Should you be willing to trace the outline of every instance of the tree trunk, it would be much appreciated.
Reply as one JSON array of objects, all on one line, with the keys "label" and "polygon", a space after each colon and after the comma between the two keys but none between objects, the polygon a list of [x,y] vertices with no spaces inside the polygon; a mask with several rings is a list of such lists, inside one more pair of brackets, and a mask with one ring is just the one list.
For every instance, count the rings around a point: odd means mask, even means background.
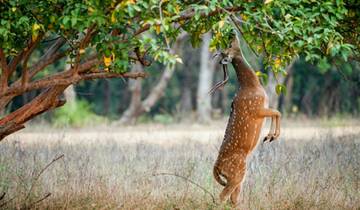
[{"label": "tree trunk", "polygon": [[108,80],[104,80],[104,90],[103,88],[104,94],[104,99],[103,106],[104,104],[104,109],[103,111],[104,115],[108,115],[110,111],[111,105],[111,93],[110,84]]},{"label": "tree trunk", "polygon": [[76,94],[75,90],[74,85],[71,85],[67,87],[64,91],[64,96],[65,100],[70,107],[71,105],[71,109],[75,109],[76,107]]},{"label": "tree trunk", "polygon": [[180,106],[179,110],[180,112],[180,116],[181,120],[185,119],[189,119],[189,115],[190,115],[194,107],[193,106],[193,85],[193,77],[192,72],[194,68],[192,67],[197,65],[196,64],[197,59],[193,58],[199,56],[196,54],[198,53],[193,50],[191,50],[187,47],[185,47],[184,59],[184,65],[181,71],[178,72],[181,92]]},{"label": "tree trunk", "polygon": [[275,78],[273,72],[269,72],[268,77],[268,83],[265,88],[268,96],[268,106],[272,108],[277,109],[278,108],[279,100],[279,96],[276,92],[276,86],[278,83],[282,84],[282,81],[283,83],[285,77],[282,75],[278,75],[278,82]]},{"label": "tree trunk", "polygon": [[203,41],[201,49],[201,58],[199,78],[198,84],[197,97],[197,107],[198,121],[202,123],[208,123],[211,119],[211,113],[212,109],[211,104],[211,95],[208,93],[211,88],[213,80],[213,76],[215,67],[215,63],[211,57],[211,54],[209,50],[209,46],[211,37],[211,33],[208,33],[203,36]]},{"label": "tree trunk", "polygon": [[287,93],[283,98],[281,106],[282,111],[286,113],[290,113],[291,112],[292,104],[292,94],[294,81],[293,72],[291,71],[289,71],[285,81],[285,84],[287,89]]},{"label": "tree trunk", "polygon": [[[279,101],[280,97],[276,92],[276,85],[279,84],[283,84],[286,78],[286,77],[281,74],[278,74],[277,77],[277,81],[275,78],[273,73],[271,71],[268,76],[268,83],[266,87],[265,88],[266,91],[268,96],[269,107],[276,109],[280,108],[279,107]],[[286,72],[291,73],[295,60],[294,60],[287,66],[286,71]]]},{"label": "tree trunk", "polygon": [[[76,103],[76,93],[74,85],[70,84],[64,91],[64,97],[68,105],[70,105],[72,109],[75,109]],[[66,63],[64,71],[71,68],[70,61],[71,63],[71,59],[69,58],[67,58],[66,61]]]},{"label": "tree trunk", "polygon": [[[137,83],[137,84],[132,91],[132,96],[130,104],[128,109],[124,113],[118,122],[121,124],[128,124],[135,123],[137,118],[142,114],[151,110],[151,109],[156,103],[163,95],[165,89],[175,70],[175,66],[167,66],[164,71],[160,79],[154,88],[150,92],[148,96],[141,102],[141,82]],[[181,34],[172,48],[172,53],[181,54],[180,50],[182,42],[186,34]],[[134,69],[143,69],[141,65]]]},{"label": "tree trunk", "polygon": [[[97,32],[95,29],[96,25],[94,24],[86,30],[85,37],[81,39],[79,45],[76,49],[68,48],[61,52],[58,50],[67,42],[61,38],[54,41],[37,62],[30,66],[28,66],[29,59],[39,43],[47,36],[44,34],[39,35],[35,40],[31,39],[27,42],[27,46],[16,55],[7,55],[0,46],[0,112],[4,112],[4,108],[10,103],[13,98],[36,91],[41,93],[18,109],[0,118],[0,141],[6,136],[23,128],[25,123],[36,116],[53,108],[63,105],[65,101],[60,99],[60,97],[69,85],[78,83],[85,80],[91,80],[105,78],[137,78],[146,76],[143,72],[133,73],[119,73],[111,71],[99,71],[94,68],[103,63],[96,52],[87,56],[80,55],[82,50],[88,47],[91,39]],[[41,77],[38,73],[44,70],[48,66],[53,64],[57,61],[66,57],[71,50],[77,52],[76,58],[70,68],[63,71],[56,71],[48,75],[46,74]],[[16,68],[22,65],[21,74],[17,74]]]},{"label": "tree trunk", "polygon": [[24,128],[24,123],[36,116],[53,108],[61,106],[66,102],[58,98],[62,93],[66,89],[67,85],[61,85],[59,86],[55,86],[44,91],[40,95],[36,97],[30,102],[13,112],[1,119],[0,120],[0,140],[1,140],[8,135],[17,131]]},{"label": "tree trunk", "polygon": [[[129,124],[135,123],[136,118],[139,116],[139,112],[141,108],[141,103],[142,83],[142,79],[137,79],[139,80],[135,80],[129,81],[129,88],[131,93],[131,97],[130,104],[128,108],[123,114],[118,123],[125,124],[131,123]],[[143,69],[142,65],[138,62],[133,66],[131,71],[139,71],[139,70],[143,71]]]},{"label": "tree trunk", "polygon": [[181,118],[186,118],[191,111],[193,110],[192,99],[192,94],[191,87],[189,86],[183,86],[182,89],[180,106],[180,110]]},{"label": "tree trunk", "polygon": [[183,121],[190,121],[194,120],[193,112],[196,108],[196,101],[197,101],[196,97],[197,85],[194,81],[198,81],[199,70],[195,69],[200,65],[200,50],[194,48],[190,45],[186,44],[183,49],[184,50],[183,55],[184,64],[181,68],[177,73],[177,77],[179,81],[180,85],[181,95],[179,111],[179,118]]}]

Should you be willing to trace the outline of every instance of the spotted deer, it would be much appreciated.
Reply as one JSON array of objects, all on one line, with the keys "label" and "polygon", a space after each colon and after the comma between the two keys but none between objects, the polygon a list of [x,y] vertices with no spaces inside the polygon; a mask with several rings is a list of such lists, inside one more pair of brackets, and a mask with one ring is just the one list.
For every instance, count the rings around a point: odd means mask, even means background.
[{"label": "spotted deer", "polygon": [[264,89],[255,73],[244,61],[237,39],[232,42],[231,47],[225,51],[224,56],[221,63],[231,62],[235,70],[240,87],[232,102],[230,115],[222,144],[220,148],[218,156],[213,169],[213,173],[215,178],[218,183],[225,186],[219,197],[222,203],[230,197],[231,205],[236,205],[241,188],[241,184],[246,170],[246,158],[256,146],[261,130],[263,123],[265,117],[271,117],[270,133],[264,139],[264,141],[269,140],[270,142],[279,137],[280,133],[280,112],[273,109],[266,108],[267,96]]}]

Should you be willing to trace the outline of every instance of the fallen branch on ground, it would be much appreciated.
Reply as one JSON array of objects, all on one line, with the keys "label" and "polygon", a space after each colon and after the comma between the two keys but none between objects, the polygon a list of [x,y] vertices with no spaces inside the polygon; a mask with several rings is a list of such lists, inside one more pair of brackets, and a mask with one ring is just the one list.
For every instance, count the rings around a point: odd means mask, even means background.
[{"label": "fallen branch on ground", "polygon": [[216,204],[216,200],[213,194],[206,189],[202,186],[194,181],[184,176],[180,175],[176,173],[162,172],[160,173],[154,173],[151,175],[156,176],[173,176],[181,178],[190,183],[196,186],[200,189],[205,193],[209,195],[212,199],[212,201],[215,205]]}]

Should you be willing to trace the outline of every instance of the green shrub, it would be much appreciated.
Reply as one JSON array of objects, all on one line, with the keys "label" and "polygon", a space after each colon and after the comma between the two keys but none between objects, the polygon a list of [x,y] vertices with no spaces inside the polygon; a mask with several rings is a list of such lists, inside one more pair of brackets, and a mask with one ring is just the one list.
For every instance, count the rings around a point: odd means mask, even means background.
[{"label": "green shrub", "polygon": [[167,114],[158,114],[154,116],[154,119],[153,117],[154,122],[164,124],[169,124],[174,123],[174,119],[171,115]]},{"label": "green shrub", "polygon": [[55,127],[64,127],[71,126],[80,127],[88,125],[92,125],[100,123],[105,121],[105,118],[99,116],[94,113],[91,106],[88,102],[83,100],[79,100],[74,103],[68,103],[63,106],[55,111],[53,120],[52,121]]}]

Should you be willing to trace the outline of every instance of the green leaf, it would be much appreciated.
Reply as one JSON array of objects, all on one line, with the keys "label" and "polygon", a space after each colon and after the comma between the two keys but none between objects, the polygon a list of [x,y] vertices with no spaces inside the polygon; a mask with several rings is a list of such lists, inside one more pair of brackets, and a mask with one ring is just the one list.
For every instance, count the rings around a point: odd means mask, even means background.
[{"label": "green leaf", "polygon": [[285,86],[281,84],[277,84],[275,89],[277,94],[280,95],[282,92],[285,96],[287,91]]}]

